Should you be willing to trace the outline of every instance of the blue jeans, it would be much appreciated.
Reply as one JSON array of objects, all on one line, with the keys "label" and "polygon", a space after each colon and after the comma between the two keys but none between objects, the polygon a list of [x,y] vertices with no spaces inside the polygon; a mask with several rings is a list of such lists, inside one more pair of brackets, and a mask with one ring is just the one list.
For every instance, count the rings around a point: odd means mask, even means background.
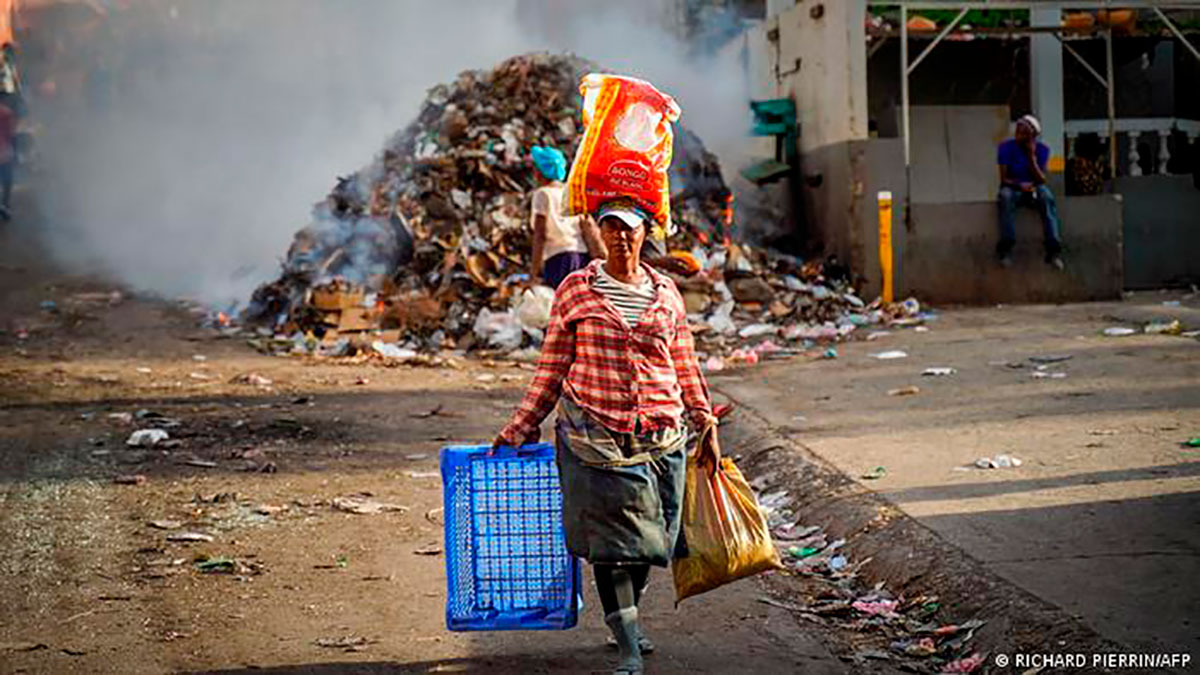
[{"label": "blue jeans", "polygon": [[1027,206],[1035,209],[1041,217],[1043,228],[1043,243],[1047,259],[1057,255],[1061,252],[1060,225],[1055,197],[1052,191],[1045,185],[1036,186],[1032,192],[1025,192],[1005,185],[1000,188],[998,201],[1000,221],[1000,238],[997,248],[997,253],[1001,258],[1010,254],[1015,244],[1016,235],[1015,230],[1016,210],[1018,206]]}]

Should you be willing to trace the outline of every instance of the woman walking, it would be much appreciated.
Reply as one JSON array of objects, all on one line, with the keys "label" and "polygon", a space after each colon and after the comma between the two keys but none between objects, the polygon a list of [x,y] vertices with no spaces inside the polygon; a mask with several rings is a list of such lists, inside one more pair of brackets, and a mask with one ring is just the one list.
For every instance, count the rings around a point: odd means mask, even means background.
[{"label": "woman walking", "polygon": [[596,225],[589,216],[565,216],[563,205],[565,189],[566,158],[559,149],[535,145],[531,151],[531,157],[538,172],[540,186],[531,194],[530,219],[533,228],[531,277],[535,282],[539,280],[556,289],[567,275],[584,267],[591,259],[604,257],[604,250],[596,230]]},{"label": "woman walking", "polygon": [[652,566],[666,566],[677,551],[685,477],[687,420],[700,435],[699,457],[715,466],[720,456],[709,392],[696,358],[682,298],[673,282],[641,262],[640,253],[648,225],[647,215],[631,203],[621,201],[603,205],[595,215],[608,257],[567,276],[558,288],[536,374],[514,416],[495,439],[494,447],[537,441],[541,422],[556,409],[556,456],[564,500],[563,519],[569,552],[592,563],[601,604],[621,655],[616,674],[631,675],[642,672],[642,656],[654,648],[640,630],[637,608]]}]

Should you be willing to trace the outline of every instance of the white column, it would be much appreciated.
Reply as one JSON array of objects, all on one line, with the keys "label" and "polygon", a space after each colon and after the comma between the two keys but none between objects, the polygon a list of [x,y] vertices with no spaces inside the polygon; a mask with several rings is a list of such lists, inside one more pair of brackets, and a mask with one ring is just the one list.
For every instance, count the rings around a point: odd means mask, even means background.
[{"label": "white column", "polygon": [[1158,160],[1158,173],[1162,175],[1168,174],[1168,164],[1170,157],[1169,144],[1169,140],[1172,134],[1172,130],[1168,129],[1159,131],[1159,138],[1160,142]]},{"label": "white column", "polygon": [[1128,156],[1129,166],[1128,175],[1133,176],[1142,176],[1143,172],[1140,165],[1140,155],[1138,147],[1138,142],[1142,132],[1136,131],[1132,131],[1128,133],[1129,145],[1129,151]]},{"label": "white column", "polygon": [[[1034,113],[1042,123],[1042,141],[1050,147],[1051,153],[1050,167],[1052,171],[1060,171],[1065,160],[1064,141],[1065,136],[1063,90],[1063,69],[1062,46],[1053,34],[1034,34],[1031,39],[1031,96]],[[1032,9],[1030,13],[1031,25],[1035,27],[1061,26],[1061,9]]]}]

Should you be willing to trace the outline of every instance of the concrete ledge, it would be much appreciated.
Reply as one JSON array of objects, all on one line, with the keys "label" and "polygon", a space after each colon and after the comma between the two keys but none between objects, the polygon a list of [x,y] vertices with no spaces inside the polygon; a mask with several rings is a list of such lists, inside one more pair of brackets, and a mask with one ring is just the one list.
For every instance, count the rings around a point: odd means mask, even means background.
[{"label": "concrete ledge", "polygon": [[868,584],[884,582],[891,591],[911,598],[923,594],[940,596],[942,621],[964,621],[975,617],[987,621],[973,642],[978,649],[991,653],[1088,653],[1126,651],[1067,613],[988,571],[979,563],[914,520],[893,505],[820,459],[815,454],[772,429],[764,419],[742,407],[734,414],[734,424],[722,426],[722,444],[728,454],[735,457],[748,479],[767,483],[766,492],[786,489],[792,497],[792,514],[806,525],[820,525],[828,534],[848,540],[845,549],[852,562],[870,559],[860,572]]},{"label": "concrete ledge", "polygon": [[1032,209],[1019,209],[1014,266],[1004,269],[995,262],[994,251],[998,237],[997,208],[993,201],[952,204],[913,204],[911,229],[904,232],[897,286],[902,292],[932,303],[969,304],[1065,302],[1117,299],[1123,290],[1122,205],[1119,197],[1103,195],[1090,197],[1059,197],[1059,207],[1067,268],[1060,272],[1044,264],[1040,219]]}]

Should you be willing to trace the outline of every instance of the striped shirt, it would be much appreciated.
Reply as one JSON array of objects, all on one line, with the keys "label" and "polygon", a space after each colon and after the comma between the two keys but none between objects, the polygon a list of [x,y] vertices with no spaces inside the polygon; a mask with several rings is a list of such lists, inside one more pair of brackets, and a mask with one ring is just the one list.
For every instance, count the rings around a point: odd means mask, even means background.
[{"label": "striped shirt", "polygon": [[619,281],[610,275],[601,264],[594,279],[594,289],[607,299],[619,312],[628,326],[633,327],[637,325],[641,317],[657,298],[658,293],[653,281],[648,275],[644,275],[641,284],[630,284]]},{"label": "striped shirt", "polygon": [[616,433],[649,433],[678,426],[686,414],[696,429],[714,421],[709,390],[698,364],[682,298],[671,279],[643,265],[643,273],[648,274],[657,296],[636,325],[630,326],[594,286],[603,260],[597,260],[568,276],[557,290],[536,373],[514,415],[499,436],[511,445],[518,445],[530,439],[563,393],[605,428]]}]

